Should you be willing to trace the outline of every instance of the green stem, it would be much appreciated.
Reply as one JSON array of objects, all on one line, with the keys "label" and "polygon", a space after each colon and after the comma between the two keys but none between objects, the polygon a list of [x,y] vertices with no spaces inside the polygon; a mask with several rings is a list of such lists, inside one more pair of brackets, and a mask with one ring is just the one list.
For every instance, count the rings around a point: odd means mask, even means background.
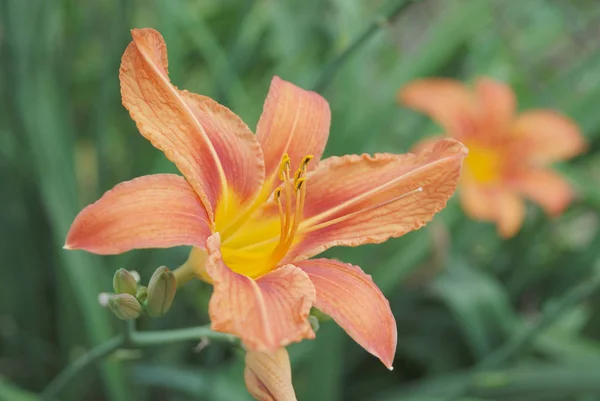
[{"label": "green stem", "polygon": [[417,0],[400,0],[376,17],[363,33],[359,36],[344,50],[333,60],[325,67],[322,73],[313,86],[313,90],[317,92],[322,92],[331,82],[334,76],[348,59],[365,43],[405,9]]},{"label": "green stem", "polygon": [[211,340],[219,342],[224,342],[232,344],[239,344],[237,337],[229,334],[212,331],[208,325],[174,330],[138,332],[134,332],[132,336],[131,342],[134,347],[142,347],[166,344],[193,340],[197,341],[204,340]]},{"label": "green stem", "polygon": [[132,346],[133,344],[133,338],[135,331],[135,320],[127,320],[122,323],[124,323],[123,334],[124,345],[127,346]]},{"label": "green stem", "polygon": [[573,288],[559,300],[545,311],[535,324],[523,331],[516,334],[502,346],[477,363],[471,372],[471,380],[469,380],[448,398],[454,400],[467,394],[472,386],[477,374],[485,371],[498,368],[531,345],[534,339],[558,319],[565,312],[571,309],[596,292],[600,286],[600,274],[596,274],[584,282]]},{"label": "green stem", "polygon": [[123,336],[118,336],[110,339],[82,355],[71,364],[64,369],[59,375],[54,378],[44,390],[41,395],[39,401],[49,401],[53,400],[63,387],[76,376],[88,367],[110,355],[124,344],[124,340]]},{"label": "green stem", "polygon": [[192,340],[211,340],[219,342],[225,342],[230,344],[239,345],[238,337],[228,334],[215,332],[211,330],[209,325],[196,327],[173,330],[140,332],[135,331],[135,321],[126,321],[124,327],[123,334],[117,336],[94,348],[77,359],[56,376],[41,394],[40,401],[52,401],[62,389],[69,382],[88,367],[96,363],[109,356],[120,348],[126,347],[135,349],[139,348]]}]

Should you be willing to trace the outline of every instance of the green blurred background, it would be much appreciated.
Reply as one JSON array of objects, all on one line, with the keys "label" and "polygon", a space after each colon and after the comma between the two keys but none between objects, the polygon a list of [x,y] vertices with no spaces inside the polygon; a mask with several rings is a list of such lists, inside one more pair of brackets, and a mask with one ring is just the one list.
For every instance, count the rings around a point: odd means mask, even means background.
[{"label": "green blurred background", "polygon": [[[254,128],[273,74],[307,88],[314,87],[324,71],[374,20],[380,22],[375,33],[343,63],[338,73],[322,81],[322,93],[332,105],[333,119],[327,155],[382,151],[405,152],[420,138],[438,130],[427,118],[396,105],[395,92],[410,79],[426,76],[449,76],[468,81],[479,75],[490,75],[514,85],[521,108],[544,107],[560,109],[579,123],[590,145],[588,153],[558,168],[571,179],[580,196],[562,217],[550,220],[531,204],[524,227],[515,238],[501,242],[492,225],[467,220],[454,198],[428,227],[381,245],[329,250],[326,255],[362,266],[389,297],[400,331],[393,373],[354,343],[333,322],[322,322],[316,340],[290,346],[295,388],[300,401],[319,400],[435,401],[440,400],[600,400],[600,293],[596,294],[600,256],[600,153],[600,3],[596,0],[412,0],[392,22],[377,17],[392,3],[366,0],[277,1],[273,0],[0,0],[0,256],[0,401],[31,401],[70,361],[117,332],[119,321],[96,301],[98,293],[110,290],[112,274],[120,267],[139,271],[144,281],[162,264],[174,268],[185,260],[187,249],[149,250],[108,257],[61,250],[66,232],[77,211],[120,181],[155,172],[175,172],[174,167],[139,134],[119,100],[118,65],[134,26],[160,29],[168,44],[171,81],[180,87],[213,97],[232,109]],[[249,400],[242,378],[243,353],[218,343],[196,353],[192,342],[120,353],[68,383],[59,400]],[[206,325],[210,287],[196,281],[179,290],[174,308],[161,319],[140,319],[140,330]]]}]

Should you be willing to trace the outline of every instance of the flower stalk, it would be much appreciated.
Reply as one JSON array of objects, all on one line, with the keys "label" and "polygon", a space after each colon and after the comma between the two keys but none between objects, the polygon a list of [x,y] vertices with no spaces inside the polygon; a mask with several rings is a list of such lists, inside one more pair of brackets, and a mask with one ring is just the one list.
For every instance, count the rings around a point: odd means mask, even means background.
[{"label": "flower stalk", "polygon": [[228,334],[215,332],[211,330],[209,325],[181,329],[158,331],[136,332],[133,321],[127,321],[122,333],[101,344],[82,355],[71,363],[53,379],[40,395],[39,401],[52,401],[68,383],[84,370],[110,356],[121,348],[129,348],[133,349],[156,346],[178,342],[189,341],[206,341],[223,342],[237,346],[239,342],[236,337]]}]

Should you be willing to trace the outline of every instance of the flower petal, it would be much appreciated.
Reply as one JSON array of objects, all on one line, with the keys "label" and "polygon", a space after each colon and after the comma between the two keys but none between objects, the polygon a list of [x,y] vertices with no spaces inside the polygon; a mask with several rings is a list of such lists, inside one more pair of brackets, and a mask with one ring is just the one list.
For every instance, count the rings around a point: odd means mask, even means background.
[{"label": "flower petal", "polygon": [[[506,129],[513,118],[516,108],[516,99],[513,91],[510,86],[502,82],[486,77],[477,79],[475,87],[478,99],[478,104],[483,114],[488,129],[500,135],[505,135]],[[491,132],[486,132],[485,135],[491,135]]]},{"label": "flower petal", "polygon": [[289,356],[285,348],[281,348],[272,353],[256,352],[247,352],[245,360],[246,364],[244,375],[246,386],[251,395],[258,401],[297,401],[292,383],[291,369]]},{"label": "flower petal", "polygon": [[495,202],[497,210],[498,227],[498,231],[501,236],[505,238],[509,238],[514,236],[518,232],[522,225],[525,215],[525,205],[523,199],[520,198],[517,193],[507,190],[499,190],[495,195]]},{"label": "flower petal", "polygon": [[315,287],[317,296],[315,306],[333,318],[354,340],[369,352],[378,358],[391,370],[397,343],[397,326],[388,301],[372,280],[370,275],[365,274],[359,267],[329,259],[312,259],[296,263],[307,274]]},{"label": "flower petal", "polygon": [[505,238],[509,238],[515,235],[521,227],[525,216],[525,204],[515,191],[507,188],[509,184],[505,183],[492,185],[482,185],[464,176],[460,184],[460,198],[463,209],[467,215],[476,220],[496,222],[498,233]]},{"label": "flower petal", "polygon": [[495,221],[497,213],[495,206],[493,190],[488,189],[478,184],[473,180],[469,180],[464,177],[461,179],[459,192],[461,205],[466,214],[472,218],[477,220],[490,221]]},{"label": "flower petal", "polygon": [[315,335],[307,319],[310,310],[315,300],[315,290],[309,278],[303,271],[292,265],[286,265],[255,280],[234,272],[223,263],[220,248],[220,236],[217,232],[207,239],[207,248],[209,255],[206,266],[206,271],[214,283],[214,291],[208,307],[213,330],[230,333],[240,337],[248,349],[255,351],[274,351],[279,348],[306,338],[314,338]]},{"label": "flower petal", "polygon": [[521,173],[512,179],[511,184],[514,188],[528,198],[537,203],[549,214],[553,216],[559,215],[569,204],[573,198],[573,193],[570,184],[564,179],[555,173],[550,171],[538,169],[533,169]]},{"label": "flower petal", "polygon": [[287,153],[291,160],[292,168],[297,168],[304,156],[309,155],[315,156],[309,167],[316,165],[323,153],[329,133],[331,114],[328,102],[317,93],[304,90],[275,76],[271,84],[257,128],[257,138],[261,145],[264,154],[266,175],[266,182],[273,180],[272,189],[280,184],[276,177],[283,154]]},{"label": "flower petal", "polygon": [[451,79],[437,78],[432,78],[412,81],[398,92],[398,101],[406,107],[420,111],[428,115],[445,129],[449,135],[457,139],[461,139],[475,131],[476,118],[475,98],[473,94],[466,86],[459,82]]},{"label": "flower petal", "polygon": [[431,148],[438,141],[446,137],[443,135],[439,134],[437,135],[429,136],[425,138],[421,139],[413,145],[410,151],[412,153],[418,154]]},{"label": "flower petal", "polygon": [[540,163],[548,163],[565,160],[569,159],[583,152],[586,146],[585,141],[576,124],[571,120],[565,116],[557,112],[550,110],[532,110],[524,113],[519,116],[515,124],[515,129],[520,138],[517,151],[522,151],[534,161]]},{"label": "flower petal", "polygon": [[82,210],[75,219],[67,236],[65,249],[80,249],[99,254],[119,254],[133,249],[148,248],[164,248],[183,245],[194,245],[204,248],[206,239],[211,234],[207,213],[197,195],[184,178],[171,174],[160,174],[140,177],[117,185],[102,196],[98,201]]},{"label": "flower petal", "polygon": [[128,109],[140,132],[175,163],[201,198],[212,221],[217,203],[229,193],[228,189],[234,191],[240,203],[251,199],[257,194],[264,177],[264,168],[260,147],[249,128],[231,111],[208,98],[181,91],[171,84],[168,77],[166,45],[160,33],[151,29],[132,30],[133,41],[127,48],[123,56],[120,70],[121,90],[123,105]]},{"label": "flower petal", "polygon": [[463,160],[468,150],[460,143],[451,139],[443,139],[418,154],[395,155],[387,154],[335,157],[326,160],[306,179],[307,191],[304,209],[304,221],[300,224],[298,241],[284,261],[293,261],[306,258],[338,245],[355,246],[367,243],[380,243],[391,237],[398,237],[421,227],[431,220],[434,214],[441,210],[455,190]]}]

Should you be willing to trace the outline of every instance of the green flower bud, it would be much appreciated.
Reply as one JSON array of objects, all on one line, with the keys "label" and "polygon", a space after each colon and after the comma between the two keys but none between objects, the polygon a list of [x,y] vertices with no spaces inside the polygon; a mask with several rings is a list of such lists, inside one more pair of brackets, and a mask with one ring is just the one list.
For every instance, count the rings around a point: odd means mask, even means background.
[{"label": "green flower bud", "polygon": [[157,269],[152,276],[148,286],[148,295],[146,301],[146,309],[149,315],[153,317],[157,317],[166,313],[171,306],[176,292],[176,277],[167,267],[163,266]]},{"label": "green flower bud", "polygon": [[115,272],[113,279],[113,288],[117,294],[123,294],[135,295],[137,291],[137,281],[134,275],[128,271],[124,269],[120,269]]},{"label": "green flower bud", "polygon": [[135,319],[140,316],[142,311],[142,307],[135,297],[129,294],[116,294],[111,297],[108,303],[109,307],[117,317],[122,320],[130,320]]},{"label": "green flower bud", "polygon": [[146,301],[148,294],[148,288],[144,286],[140,286],[137,291],[136,295],[135,296],[138,300],[140,303],[144,303]]}]

